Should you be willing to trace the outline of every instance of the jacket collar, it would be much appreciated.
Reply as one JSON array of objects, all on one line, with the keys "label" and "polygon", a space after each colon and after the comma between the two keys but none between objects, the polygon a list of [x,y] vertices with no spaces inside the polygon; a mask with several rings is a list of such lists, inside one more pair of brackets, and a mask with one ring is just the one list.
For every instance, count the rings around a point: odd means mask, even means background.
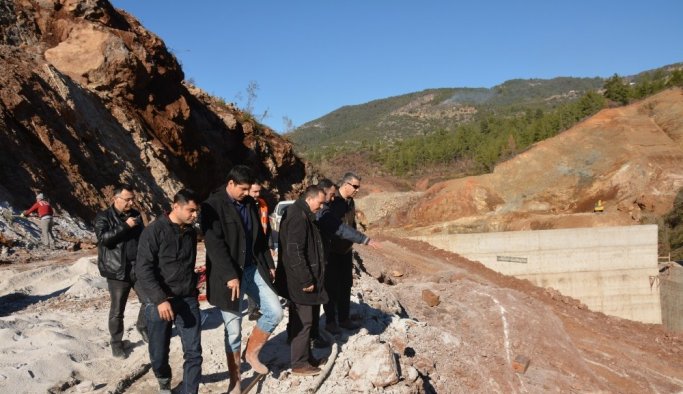
[{"label": "jacket collar", "polygon": [[293,203],[296,205],[304,212],[311,221],[315,221],[316,217],[314,213],[313,213],[303,197],[298,199]]}]

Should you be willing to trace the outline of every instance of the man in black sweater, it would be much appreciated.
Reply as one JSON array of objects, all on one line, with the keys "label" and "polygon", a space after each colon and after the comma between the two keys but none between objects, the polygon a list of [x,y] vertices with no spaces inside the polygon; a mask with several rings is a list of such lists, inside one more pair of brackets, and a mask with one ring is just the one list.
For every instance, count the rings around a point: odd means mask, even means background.
[{"label": "man in black sweater", "polygon": [[195,266],[197,242],[197,234],[192,224],[197,220],[198,205],[196,193],[188,189],[182,189],[175,195],[171,212],[158,218],[143,231],[139,241],[136,269],[140,291],[145,303],[149,340],[149,351],[152,369],[159,382],[161,392],[170,394],[172,374],[169,359],[170,343],[173,323],[181,340],[184,354],[183,377],[183,393],[197,393],[200,381],[202,360],[201,337],[201,322],[197,297],[197,276],[194,270]]},{"label": "man in black sweater", "polygon": [[325,270],[325,252],[315,213],[319,210],[325,199],[324,191],[316,186],[309,186],[301,197],[288,208],[282,218],[279,235],[279,261],[276,271],[276,288],[281,296],[290,300],[290,313],[287,330],[291,337],[291,366],[293,375],[317,375],[321,370],[316,366],[319,362],[312,357],[309,346],[311,327],[315,320],[314,313],[319,311],[319,305],[326,303],[328,299],[324,286]]}]

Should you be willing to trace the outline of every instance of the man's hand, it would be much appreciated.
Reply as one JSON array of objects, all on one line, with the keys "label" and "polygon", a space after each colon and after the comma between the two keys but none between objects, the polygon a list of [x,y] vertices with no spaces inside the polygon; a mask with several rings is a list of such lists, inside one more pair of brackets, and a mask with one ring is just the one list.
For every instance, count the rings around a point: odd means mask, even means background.
[{"label": "man's hand", "polygon": [[302,289],[305,293],[312,293],[314,291],[315,287],[315,285],[311,285],[307,287]]},{"label": "man's hand", "polygon": [[271,282],[274,282],[275,280],[275,276],[276,270],[274,269],[269,269],[270,278]]},{"label": "man's hand", "polygon": [[157,306],[158,312],[161,319],[167,321],[173,321],[174,319],[174,313],[172,309],[171,305],[169,301],[165,301],[158,305]]},{"label": "man's hand", "polygon": [[240,286],[239,279],[233,279],[227,282],[227,286],[231,291],[231,301],[233,301],[239,298],[240,290]]},{"label": "man's hand", "polygon": [[380,249],[382,248],[382,244],[378,241],[376,241],[372,239],[370,239],[367,245],[372,247],[375,249]]},{"label": "man's hand", "polygon": [[126,220],[126,224],[131,228],[132,228],[138,225],[138,221],[134,217],[130,217]]}]

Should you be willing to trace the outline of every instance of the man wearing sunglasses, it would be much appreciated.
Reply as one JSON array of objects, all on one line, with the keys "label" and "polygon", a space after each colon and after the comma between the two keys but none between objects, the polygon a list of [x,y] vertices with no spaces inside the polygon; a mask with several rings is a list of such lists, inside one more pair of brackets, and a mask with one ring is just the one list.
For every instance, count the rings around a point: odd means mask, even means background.
[{"label": "man wearing sunglasses", "polygon": [[[330,300],[324,307],[326,319],[326,330],[334,335],[340,333],[339,327],[351,330],[359,329],[359,326],[350,320],[350,298],[353,281],[353,265],[352,261],[353,241],[349,237],[343,238],[338,234],[332,234],[330,242],[330,249],[327,255],[328,261],[326,278],[336,278],[325,283]],[[349,171],[340,181],[336,196],[329,203],[329,212],[344,224],[354,229],[357,229],[354,198],[360,188],[361,177]]]}]

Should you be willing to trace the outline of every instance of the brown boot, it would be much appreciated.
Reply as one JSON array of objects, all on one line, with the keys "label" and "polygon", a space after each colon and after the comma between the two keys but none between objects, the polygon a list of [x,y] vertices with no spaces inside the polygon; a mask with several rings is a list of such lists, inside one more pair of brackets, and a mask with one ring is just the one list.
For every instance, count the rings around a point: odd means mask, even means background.
[{"label": "brown boot", "polygon": [[248,340],[245,350],[245,361],[249,363],[254,370],[256,372],[260,374],[268,374],[268,368],[258,360],[258,356],[262,348],[270,335],[270,333],[265,332],[256,326],[255,326]]},{"label": "brown boot", "polygon": [[240,358],[240,351],[232,353],[226,353],[228,366],[229,376],[230,380],[227,394],[241,394],[241,389]]}]

